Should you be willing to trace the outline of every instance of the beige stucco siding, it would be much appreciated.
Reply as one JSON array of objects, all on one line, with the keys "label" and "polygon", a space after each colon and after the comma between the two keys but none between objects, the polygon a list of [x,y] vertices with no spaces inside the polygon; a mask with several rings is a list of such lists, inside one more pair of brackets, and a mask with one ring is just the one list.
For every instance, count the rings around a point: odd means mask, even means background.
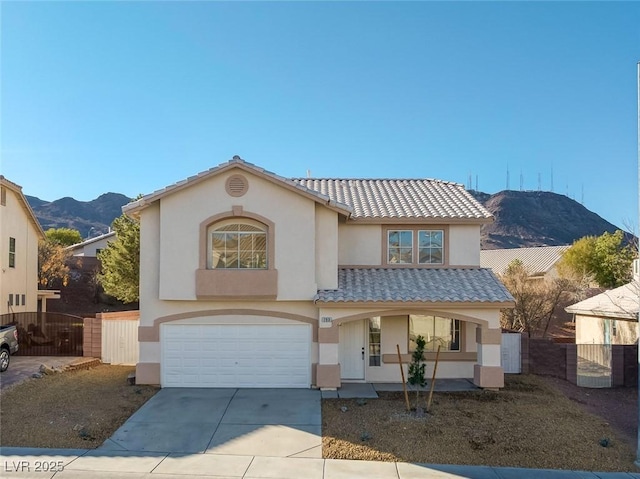
[{"label": "beige stucco siding", "polygon": [[316,204],[315,209],[315,223],[316,245],[315,263],[316,271],[316,280],[318,289],[336,289],[338,285],[338,217],[337,213],[321,205]]},{"label": "beige stucco siding", "polygon": [[239,206],[245,211],[265,218],[275,224],[275,258],[269,258],[278,272],[278,300],[310,300],[317,291],[315,268],[315,202],[263,179],[245,172],[241,172],[249,181],[248,193],[240,197],[231,197],[225,190],[225,180],[238,171],[231,171],[208,179],[160,200],[160,279],[159,298],[167,300],[196,300],[194,275],[199,266],[200,239],[199,230],[201,223],[213,216],[227,212]]},{"label": "beige stucco siding", "polygon": [[452,266],[480,266],[480,251],[479,247],[480,241],[480,225],[451,225],[449,228],[449,264]]},{"label": "beige stucco siding", "polygon": [[[634,344],[638,341],[639,333],[638,322],[619,319],[612,319],[592,316],[576,315],[576,344],[611,344],[615,345]],[[608,330],[609,339],[605,338],[605,331]]]},{"label": "beige stucco siding", "polygon": [[[151,326],[156,318],[164,315],[162,303],[159,299],[159,266],[160,244],[159,240],[160,230],[160,210],[159,203],[157,202],[141,212],[140,222],[141,226],[140,237],[140,326]],[[142,351],[139,360],[144,361]]]},{"label": "beige stucco siding", "polygon": [[[14,312],[37,311],[38,272],[37,256],[39,236],[38,231],[30,221],[15,192],[7,188],[6,195],[6,205],[0,207],[0,314]],[[9,251],[10,237],[15,238],[15,267],[9,267]],[[13,294],[13,306],[9,309],[8,302],[9,294]],[[16,304],[16,294],[20,299],[20,305]],[[25,305],[22,304],[22,295],[25,295]]]},{"label": "beige stucco siding", "polygon": [[382,229],[381,225],[359,225],[340,223],[338,227],[338,261],[340,265],[345,266],[379,266],[382,262]]}]

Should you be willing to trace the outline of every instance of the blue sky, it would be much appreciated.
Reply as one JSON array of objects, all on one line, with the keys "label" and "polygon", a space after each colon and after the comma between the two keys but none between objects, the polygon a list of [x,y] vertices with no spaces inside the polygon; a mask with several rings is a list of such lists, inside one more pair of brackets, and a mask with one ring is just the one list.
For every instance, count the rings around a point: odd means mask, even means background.
[{"label": "blue sky", "polygon": [[0,2],[0,122],[1,174],[22,186],[25,193],[50,201],[67,195],[86,202],[109,190],[132,196],[151,192],[238,156],[283,176],[346,177],[428,177],[466,183],[491,194],[506,188],[508,168],[511,189],[535,189],[550,190],[553,171],[553,191],[571,196],[617,226],[638,226],[637,66],[640,56],[640,3],[524,2],[284,2],[237,2]]}]

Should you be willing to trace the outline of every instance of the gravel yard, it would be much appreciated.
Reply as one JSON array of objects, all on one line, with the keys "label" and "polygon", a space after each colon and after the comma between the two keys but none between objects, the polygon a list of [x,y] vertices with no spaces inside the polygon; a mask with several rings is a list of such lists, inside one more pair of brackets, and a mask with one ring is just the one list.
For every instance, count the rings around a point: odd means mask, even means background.
[{"label": "gravel yard", "polygon": [[45,375],[40,379],[30,379],[3,392],[0,396],[0,446],[75,448],[94,448],[100,446],[134,412],[157,392],[157,388],[149,386],[129,385],[126,377],[136,369],[129,366],[100,365],[91,369]]},{"label": "gravel yard", "polygon": [[542,378],[534,376],[509,376],[505,389],[499,392],[483,391],[448,393],[435,393],[431,414],[421,419],[405,413],[403,393],[381,393],[379,399],[359,400],[323,399],[323,454],[325,458],[358,459],[449,464],[458,464],[607,471],[634,471],[635,445],[607,421],[586,411],[580,404],[567,398],[564,394]]}]

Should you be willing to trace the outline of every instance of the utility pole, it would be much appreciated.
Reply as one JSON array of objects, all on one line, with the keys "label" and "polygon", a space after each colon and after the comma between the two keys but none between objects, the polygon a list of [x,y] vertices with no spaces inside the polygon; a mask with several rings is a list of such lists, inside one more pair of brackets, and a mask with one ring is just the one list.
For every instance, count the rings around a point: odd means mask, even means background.
[{"label": "utility pole", "polygon": [[[639,220],[638,224],[640,227],[640,62],[637,62],[637,69],[637,110],[638,116],[637,131],[638,135],[637,139],[638,145],[638,188],[639,186],[638,194]],[[639,426],[638,431],[638,442],[635,465],[640,469],[640,401],[638,401],[639,414],[638,419]],[[640,392],[640,345],[638,351],[638,375],[639,379],[638,386]],[[640,321],[640,307],[638,320]],[[640,250],[640,241],[639,243],[639,252]],[[640,294],[639,296],[639,302],[640,300]]]}]

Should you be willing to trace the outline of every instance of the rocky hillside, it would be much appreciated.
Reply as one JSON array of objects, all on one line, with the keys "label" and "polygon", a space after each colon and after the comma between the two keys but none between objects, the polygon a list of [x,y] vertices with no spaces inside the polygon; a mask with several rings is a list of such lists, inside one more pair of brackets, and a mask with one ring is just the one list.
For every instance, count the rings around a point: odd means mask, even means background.
[{"label": "rocky hillside", "polygon": [[[600,235],[606,231],[612,232],[619,228],[584,207],[579,203],[563,195],[548,192],[528,191],[514,191],[508,190],[491,195],[483,192],[470,191],[495,217],[495,222],[484,226],[481,235],[482,249],[492,249],[560,245],[570,244],[575,240],[587,235]],[[46,202],[34,197],[26,196],[42,226],[45,230],[52,227],[67,227],[79,230],[83,237],[93,236],[107,232],[112,221],[121,214],[121,207],[132,200],[122,194],[106,193],[94,200],[87,202],[83,202],[67,197],[51,202]]]},{"label": "rocky hillside", "polygon": [[593,235],[600,235],[606,231],[613,232],[619,228],[605,220],[582,205],[566,196],[550,192],[534,191],[516,191],[508,190],[491,195],[474,191],[470,191],[495,217],[494,223],[483,226],[481,233],[481,241],[482,249],[493,249],[544,246],[567,245],[584,236]]},{"label": "rocky hillside", "polygon": [[83,238],[108,232],[110,226],[113,220],[122,214],[121,207],[132,200],[122,194],[114,193],[106,193],[93,200],[86,202],[78,201],[70,197],[66,197],[50,202],[43,201],[36,197],[26,196],[43,229],[65,227],[79,230]]}]

